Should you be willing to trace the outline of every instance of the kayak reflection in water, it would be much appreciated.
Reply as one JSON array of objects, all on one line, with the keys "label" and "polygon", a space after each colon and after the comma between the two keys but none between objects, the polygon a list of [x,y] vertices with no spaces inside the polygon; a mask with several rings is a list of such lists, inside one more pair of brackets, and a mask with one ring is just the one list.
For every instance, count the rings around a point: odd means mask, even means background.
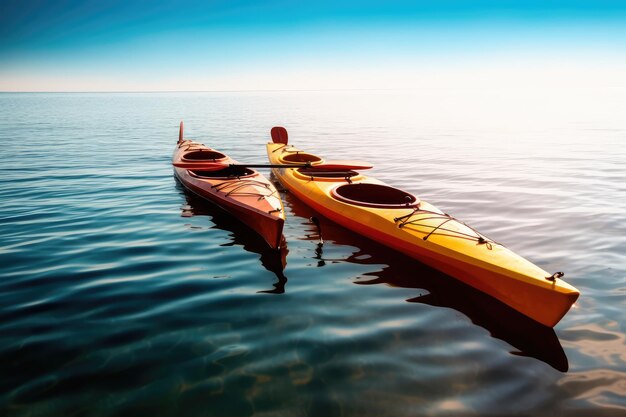
[{"label": "kayak reflection in water", "polygon": [[[568,370],[568,360],[556,334],[552,328],[542,325],[493,298],[455,279],[424,264],[347,230],[322,217],[319,230],[323,227],[325,245],[339,245],[358,248],[346,258],[336,259],[324,258],[318,234],[312,233],[304,234],[306,240],[317,241],[314,258],[318,260],[318,266],[323,266],[328,262],[344,262],[361,265],[371,265],[377,269],[354,278],[354,283],[361,285],[373,285],[382,284],[393,287],[419,289],[419,295],[404,301],[425,304],[437,307],[451,308],[465,315],[475,324],[484,328],[495,338],[503,340],[519,350],[511,354],[530,357],[543,361],[562,373]],[[296,198],[287,193],[285,197],[285,206],[289,207],[293,215],[309,220],[316,213]]]},{"label": "kayak reflection in water", "polygon": [[280,249],[272,249],[264,242],[262,238],[227,212],[188,191],[176,180],[177,188],[186,199],[186,207],[182,207],[182,216],[186,217],[195,216],[209,216],[214,224],[211,228],[223,230],[231,233],[232,240],[220,245],[225,247],[232,246],[241,246],[245,250],[259,255],[262,266],[267,270],[275,274],[278,280],[273,285],[272,289],[256,291],[260,293],[281,294],[285,293],[285,286],[288,278],[283,274],[286,266],[286,258],[288,251],[284,237]]}]

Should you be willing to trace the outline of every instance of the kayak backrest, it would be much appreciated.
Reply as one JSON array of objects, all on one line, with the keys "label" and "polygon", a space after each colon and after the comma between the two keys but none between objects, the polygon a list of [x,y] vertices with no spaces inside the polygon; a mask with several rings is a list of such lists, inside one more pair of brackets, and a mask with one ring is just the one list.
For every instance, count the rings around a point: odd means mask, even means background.
[{"label": "kayak backrest", "polygon": [[419,204],[419,199],[414,195],[402,190],[387,185],[377,184],[360,183],[356,184],[346,184],[338,186],[331,191],[332,197],[338,200],[355,205],[377,208],[401,208],[414,207]]},{"label": "kayak backrest", "polygon": [[288,144],[288,135],[287,131],[284,127],[278,126],[271,128],[271,137],[273,142],[276,143],[284,144]]}]

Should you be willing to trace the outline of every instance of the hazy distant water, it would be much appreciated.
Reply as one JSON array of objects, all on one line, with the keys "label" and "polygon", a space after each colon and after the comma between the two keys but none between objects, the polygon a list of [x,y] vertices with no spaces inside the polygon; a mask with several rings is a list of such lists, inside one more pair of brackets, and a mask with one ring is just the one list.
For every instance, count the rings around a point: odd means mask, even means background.
[{"label": "hazy distant water", "polygon": [[[0,94],[0,414],[12,416],[75,415],[339,416],[482,415],[626,416],[626,144],[626,90],[535,91],[522,88],[504,91],[326,92],[160,94]],[[172,175],[170,160],[180,119],[185,120],[188,135],[243,161],[265,162],[264,145],[274,124],[288,127],[291,142],[330,159],[358,159],[373,162],[372,175],[419,195],[552,272],[561,270],[583,295],[554,331],[533,324],[453,280],[322,220],[325,243],[320,251],[308,208],[285,194],[288,217],[285,233],[288,244],[287,267],[281,272],[281,257],[264,249],[260,241],[229,216],[185,194]]]}]

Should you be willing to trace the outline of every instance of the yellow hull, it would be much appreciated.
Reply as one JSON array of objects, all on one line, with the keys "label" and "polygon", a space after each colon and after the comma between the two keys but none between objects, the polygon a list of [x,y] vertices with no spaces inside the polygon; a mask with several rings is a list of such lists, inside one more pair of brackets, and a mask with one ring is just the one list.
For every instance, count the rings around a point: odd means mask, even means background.
[{"label": "yellow hull", "polygon": [[[390,208],[383,205],[354,202],[347,198],[343,198],[338,188],[349,184],[362,184],[364,188],[371,184],[386,186],[381,181],[359,174],[346,178],[324,178],[313,173],[291,168],[274,168],[274,173],[282,185],[298,198],[326,217],[345,227],[421,261],[466,283],[497,299],[542,324],[552,327],[564,316],[579,296],[579,290],[558,278],[547,279],[551,274],[457,220],[448,216],[432,205],[424,201],[418,201],[414,204],[398,205]],[[294,159],[307,160],[309,155],[314,164],[324,162],[321,158],[308,154],[286,144],[270,143],[266,146],[271,164],[293,163]]]}]

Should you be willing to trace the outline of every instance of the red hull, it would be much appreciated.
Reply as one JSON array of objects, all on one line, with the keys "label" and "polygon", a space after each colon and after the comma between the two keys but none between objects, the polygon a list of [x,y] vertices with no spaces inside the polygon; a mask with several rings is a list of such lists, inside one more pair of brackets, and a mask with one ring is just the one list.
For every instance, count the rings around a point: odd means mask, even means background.
[{"label": "red hull", "polygon": [[[222,172],[205,172],[197,170],[174,167],[175,174],[182,184],[189,190],[203,198],[221,207],[232,214],[259,234],[271,248],[280,248],[282,241],[282,233],[285,217],[282,202],[273,184],[258,172],[250,169],[240,169],[236,172],[226,169]],[[171,162],[196,162],[200,164],[210,161],[217,161],[228,164],[237,163],[227,156],[201,144],[187,140],[184,140],[177,145]]]}]

